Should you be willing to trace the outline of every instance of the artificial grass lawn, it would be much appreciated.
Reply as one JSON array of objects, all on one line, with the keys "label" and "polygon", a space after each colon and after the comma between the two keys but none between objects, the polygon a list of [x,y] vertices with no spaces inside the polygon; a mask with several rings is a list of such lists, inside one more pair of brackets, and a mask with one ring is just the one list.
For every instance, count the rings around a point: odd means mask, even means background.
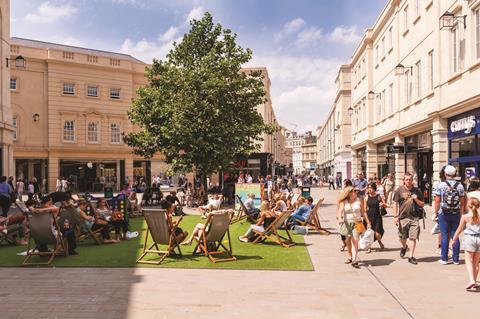
[{"label": "artificial grass lawn", "polygon": [[[157,267],[180,268],[247,269],[272,270],[314,270],[306,247],[304,243],[303,236],[292,234],[292,238],[296,242],[295,246],[288,248],[282,247],[269,239],[263,243],[257,244],[243,243],[238,240],[238,236],[243,234],[248,228],[249,222],[236,223],[230,226],[233,255],[238,259],[234,261],[222,262],[214,264],[204,255],[191,256],[196,242],[189,246],[181,246],[183,256],[173,257],[168,257],[159,265],[135,264],[136,259],[141,255],[146,231],[146,225],[143,218],[130,219],[131,231],[137,231],[141,234],[136,238],[116,244],[95,245],[92,239],[88,239],[78,244],[77,251],[80,255],[65,257],[57,256],[51,266],[66,267]],[[0,267],[11,267],[20,266],[24,258],[15,254],[26,250],[26,246],[12,246],[0,245]],[[185,216],[180,225],[181,228],[191,233],[195,225],[205,221],[196,216]],[[147,258],[155,258],[155,254],[149,254]],[[228,241],[226,236],[224,242]]]}]

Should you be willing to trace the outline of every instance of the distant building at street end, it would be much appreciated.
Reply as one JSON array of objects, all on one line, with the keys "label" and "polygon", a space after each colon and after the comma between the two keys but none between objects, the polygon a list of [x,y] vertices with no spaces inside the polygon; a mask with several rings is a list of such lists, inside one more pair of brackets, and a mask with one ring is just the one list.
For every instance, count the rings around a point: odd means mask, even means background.
[{"label": "distant building at street end", "polygon": [[321,176],[338,175],[341,179],[352,178],[351,159],[351,122],[350,115],[348,111],[351,106],[351,70],[350,65],[342,65],[339,71],[335,81],[337,89],[335,100],[324,121],[317,129],[317,157],[318,169]]},{"label": "distant building at street end", "polygon": [[286,141],[286,145],[287,153],[292,155],[292,169],[294,174],[299,174],[308,173],[316,169],[316,153],[317,151],[316,138],[310,130],[304,134],[299,134],[294,131],[286,130],[285,135]]}]

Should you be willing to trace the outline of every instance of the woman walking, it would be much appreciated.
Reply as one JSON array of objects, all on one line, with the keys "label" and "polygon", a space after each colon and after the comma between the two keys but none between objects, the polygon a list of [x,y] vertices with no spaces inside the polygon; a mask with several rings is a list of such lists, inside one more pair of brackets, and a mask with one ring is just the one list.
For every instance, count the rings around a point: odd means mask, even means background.
[{"label": "woman walking", "polygon": [[[375,232],[375,238],[378,242],[380,246],[380,249],[384,250],[384,245],[381,240],[383,236],[384,232],[382,214],[381,216],[380,207],[385,207],[387,206],[382,196],[379,195],[377,191],[377,187],[376,183],[370,183],[367,190],[367,195],[365,198],[365,205],[367,212],[368,219],[371,223],[372,230]],[[371,253],[371,248],[369,247],[366,253]]]},{"label": "woman walking", "polygon": [[459,237],[462,231],[464,232],[464,239],[463,243],[465,254],[465,262],[469,278],[469,282],[466,287],[466,291],[477,291],[479,285],[477,281],[479,272],[480,254],[480,215],[479,217],[480,201],[476,198],[471,197],[469,200],[467,206],[469,210],[468,213],[462,216],[460,223],[453,238],[453,242],[459,239]]},{"label": "woman walking", "polygon": [[365,219],[369,228],[371,228],[371,224],[365,212],[365,208],[362,201],[358,197],[353,187],[350,186],[345,188],[339,199],[338,204],[337,218],[339,223],[339,233],[346,237],[347,253],[347,258],[345,262],[346,264],[350,264],[357,269],[359,265],[357,261],[358,253],[358,243],[360,235],[364,232],[365,229],[363,223],[363,219]]}]

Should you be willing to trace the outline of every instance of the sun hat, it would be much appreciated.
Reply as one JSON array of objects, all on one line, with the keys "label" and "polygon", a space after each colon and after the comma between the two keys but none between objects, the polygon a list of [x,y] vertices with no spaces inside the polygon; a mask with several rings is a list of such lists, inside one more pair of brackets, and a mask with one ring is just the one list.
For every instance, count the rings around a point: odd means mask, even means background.
[{"label": "sun hat", "polygon": [[447,165],[444,170],[445,174],[446,175],[451,176],[455,176],[456,174],[456,169],[455,167],[451,165]]}]

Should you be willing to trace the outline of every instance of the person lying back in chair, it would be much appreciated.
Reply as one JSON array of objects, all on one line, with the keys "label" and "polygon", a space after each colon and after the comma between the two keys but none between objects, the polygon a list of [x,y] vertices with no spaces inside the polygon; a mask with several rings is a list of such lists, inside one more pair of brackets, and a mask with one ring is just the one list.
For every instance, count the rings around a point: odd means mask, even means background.
[{"label": "person lying back in chair", "polygon": [[[269,210],[269,202],[264,200],[261,204],[260,209],[260,216],[257,222],[254,226],[259,226],[263,227],[265,229],[275,220],[278,215],[274,210]],[[247,231],[243,236],[239,236],[238,239],[242,242],[251,242],[255,240],[255,234],[253,231],[253,227],[251,224],[249,228]]]},{"label": "person lying back in chair", "polygon": [[[55,219],[58,215],[59,214],[60,208],[55,206],[54,205],[52,198],[50,196],[46,196],[41,200],[41,204],[39,208],[35,208],[31,207],[30,210],[33,214],[51,213]],[[43,245],[43,244],[38,247],[39,252],[45,252],[49,251],[47,245]]]},{"label": "person lying back in chair", "polygon": [[306,199],[302,197],[298,197],[300,198],[297,201],[297,207],[298,207],[294,212],[289,218],[287,224],[288,225],[296,225],[298,224],[297,220],[299,220],[303,222],[305,222],[308,218],[312,209],[313,202],[313,198],[309,197]]},{"label": "person lying back in chair", "polygon": [[206,213],[211,211],[220,209],[220,208],[222,201],[222,195],[216,194],[212,196],[209,196],[208,203],[208,204],[203,206],[199,206],[199,210],[202,215],[202,218],[205,219],[207,218]]},{"label": "person lying back in chair", "polygon": [[247,199],[244,204],[246,209],[246,214],[255,218],[257,218],[258,214],[260,213],[260,209],[256,208],[254,203],[255,195],[254,193],[250,193],[247,195]]}]

